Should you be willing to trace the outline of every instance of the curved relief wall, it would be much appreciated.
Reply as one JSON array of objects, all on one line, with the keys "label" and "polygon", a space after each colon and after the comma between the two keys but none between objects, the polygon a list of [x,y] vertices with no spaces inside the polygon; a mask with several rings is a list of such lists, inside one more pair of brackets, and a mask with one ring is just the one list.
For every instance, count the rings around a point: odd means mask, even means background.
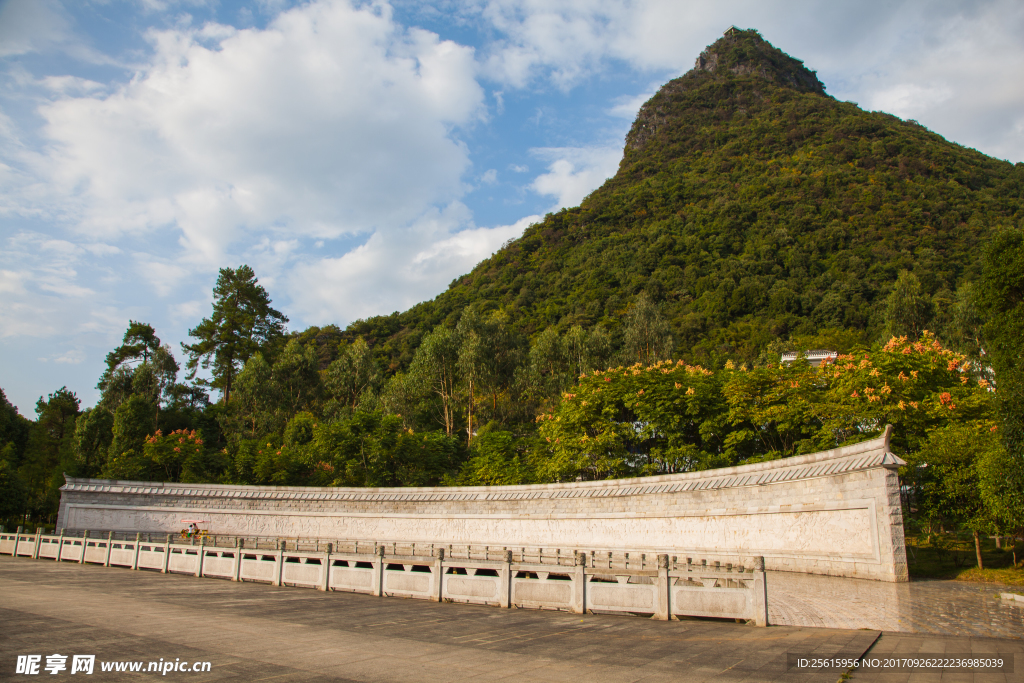
[{"label": "curved relief wall", "polygon": [[355,489],[175,484],[68,478],[62,492],[58,528],[159,532],[180,530],[183,518],[207,518],[210,531],[219,534],[520,547],[651,552],[732,561],[764,555],[768,569],[906,582],[907,576],[897,469],[903,463],[888,450],[889,429],[882,437],[853,446],[781,460],[709,471],[623,480],[506,487]]}]

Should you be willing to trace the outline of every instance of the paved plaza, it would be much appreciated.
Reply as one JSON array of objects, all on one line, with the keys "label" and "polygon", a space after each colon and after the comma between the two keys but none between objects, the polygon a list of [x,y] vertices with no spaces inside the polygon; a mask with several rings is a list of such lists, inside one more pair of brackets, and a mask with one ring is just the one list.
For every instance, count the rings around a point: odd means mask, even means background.
[{"label": "paved plaza", "polygon": [[[165,678],[377,682],[494,681],[678,682],[711,681],[837,681],[839,673],[787,670],[787,653],[829,657],[856,657],[868,652],[1015,652],[1018,672],[1024,665],[1022,641],[963,636],[946,637],[788,626],[761,628],[714,620],[659,622],[633,617],[502,609],[271,586],[2,556],[0,560],[0,680],[33,680],[14,673],[17,654],[94,654],[98,661],[210,661],[210,673],[170,672]],[[854,681],[1020,681],[1020,674],[882,674],[855,672]],[[96,672],[96,680],[151,680],[154,674]]]},{"label": "paved plaza", "polygon": [[1024,639],[1024,603],[1013,603],[999,599],[998,593],[1008,588],[984,584],[936,580],[896,583],[777,572],[770,572],[767,579],[768,589],[769,624],[855,629],[864,628],[884,631],[941,635]]}]

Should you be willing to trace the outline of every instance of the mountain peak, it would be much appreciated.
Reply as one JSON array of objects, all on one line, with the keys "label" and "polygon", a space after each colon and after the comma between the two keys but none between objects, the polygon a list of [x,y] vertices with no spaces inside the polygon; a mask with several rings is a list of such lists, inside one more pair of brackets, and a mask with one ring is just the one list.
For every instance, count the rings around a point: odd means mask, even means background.
[{"label": "mountain peak", "polygon": [[[693,69],[666,84],[647,102],[642,106],[625,141],[626,152],[643,148],[651,138],[673,120],[679,120],[680,112],[672,113],[677,108],[673,103],[685,98],[692,100],[694,94],[703,91],[705,95],[697,97],[706,106],[719,103],[739,86],[757,99],[770,97],[758,84],[802,93],[825,95],[824,85],[817,79],[815,72],[806,68],[802,61],[789,56],[762,38],[759,32],[753,29],[740,29],[734,26],[727,30],[722,37],[706,48],[697,58]],[[725,90],[715,86],[728,85]]]},{"label": "mountain peak", "polygon": [[714,43],[706,48],[697,58],[692,72],[722,73],[726,72],[738,76],[758,76],[776,85],[806,92],[824,93],[825,87],[817,78],[815,73],[804,66],[803,62],[788,55],[764,40],[757,30],[731,27]]}]

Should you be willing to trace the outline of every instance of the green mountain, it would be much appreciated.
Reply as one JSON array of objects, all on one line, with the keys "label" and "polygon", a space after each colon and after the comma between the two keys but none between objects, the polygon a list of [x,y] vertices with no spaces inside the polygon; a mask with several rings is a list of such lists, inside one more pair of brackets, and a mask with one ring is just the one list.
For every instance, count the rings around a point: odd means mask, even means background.
[{"label": "green mountain", "polygon": [[755,30],[732,29],[699,56],[692,70],[662,87],[641,109],[625,141],[625,153],[617,174],[576,207],[553,213],[452,284],[446,292],[407,311],[352,323],[344,337],[364,336],[393,369],[407,365],[422,334],[440,323],[452,323],[467,304],[506,311],[514,325],[531,336],[549,326],[604,324],[615,341],[621,316],[642,291],[658,303],[673,329],[677,355],[700,360],[718,353],[751,360],[769,341],[835,335],[871,342],[884,332],[886,301],[901,271],[910,271],[920,284],[921,321],[939,328],[948,316],[958,288],[978,277],[981,246],[996,228],[1021,225],[1024,214],[1024,166],[994,159],[946,140],[916,123],[833,99],[811,70],[763,40]]}]

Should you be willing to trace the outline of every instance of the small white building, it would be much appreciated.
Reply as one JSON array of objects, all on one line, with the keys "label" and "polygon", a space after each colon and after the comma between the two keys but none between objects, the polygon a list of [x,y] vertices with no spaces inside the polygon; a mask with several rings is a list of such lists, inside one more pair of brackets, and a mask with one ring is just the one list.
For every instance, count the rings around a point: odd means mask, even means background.
[{"label": "small white building", "polygon": [[[810,362],[811,366],[817,368],[826,360],[833,361],[837,358],[838,353],[830,350],[822,350],[810,350],[803,352],[803,356]],[[781,359],[782,363],[788,364],[796,360],[798,356],[798,352],[787,352],[782,354]]]}]

